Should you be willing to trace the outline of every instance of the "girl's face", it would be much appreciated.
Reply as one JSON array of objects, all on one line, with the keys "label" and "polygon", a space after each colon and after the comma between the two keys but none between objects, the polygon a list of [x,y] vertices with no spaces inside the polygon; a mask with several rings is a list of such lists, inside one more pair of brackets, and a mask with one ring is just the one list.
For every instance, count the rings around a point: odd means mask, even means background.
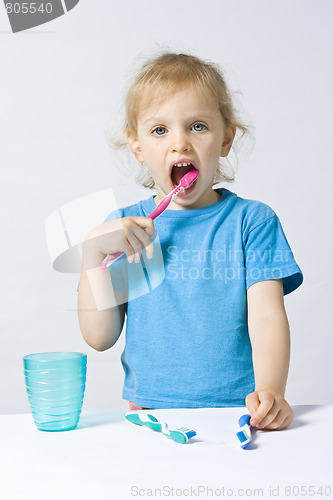
[{"label": "girl's face", "polygon": [[[216,104],[203,93],[191,86],[183,90],[178,91],[155,106],[146,109],[139,114],[137,138],[129,138],[129,144],[133,153],[140,163],[144,162],[154,178],[158,194],[155,200],[156,205],[178,184],[181,177],[189,170],[194,167],[200,172],[192,189],[175,197],[167,209],[186,209],[203,207],[217,202],[221,196],[212,189],[215,174],[219,164],[219,158],[227,156],[230,150],[233,140],[235,131],[230,127],[226,127]],[[192,164],[180,167],[176,164],[188,164]]]}]

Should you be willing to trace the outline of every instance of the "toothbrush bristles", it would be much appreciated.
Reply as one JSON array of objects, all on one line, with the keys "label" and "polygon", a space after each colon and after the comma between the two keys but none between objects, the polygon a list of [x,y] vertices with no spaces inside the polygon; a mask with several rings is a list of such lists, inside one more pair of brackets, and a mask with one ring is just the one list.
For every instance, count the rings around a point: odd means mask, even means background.
[{"label": "toothbrush bristles", "polygon": [[182,427],[177,430],[186,434],[188,438],[189,439],[197,434],[196,431],[190,429],[185,427]]},{"label": "toothbrush bristles", "polygon": [[196,436],[197,432],[196,434],[196,431],[192,430],[190,430],[186,432],[186,434],[188,438],[189,439],[195,436]]}]

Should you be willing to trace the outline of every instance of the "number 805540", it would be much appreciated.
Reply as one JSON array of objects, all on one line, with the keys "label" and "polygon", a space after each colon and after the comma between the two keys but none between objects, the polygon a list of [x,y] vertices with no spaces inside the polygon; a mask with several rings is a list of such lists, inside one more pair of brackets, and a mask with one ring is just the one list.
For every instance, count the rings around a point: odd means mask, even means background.
[{"label": "number 805540", "polygon": [[19,13],[24,13],[22,14],[28,13],[32,14],[37,13],[48,13],[48,14],[52,12],[52,4],[50,3],[23,2],[23,3],[5,3],[6,10],[8,14],[14,13],[18,14]]}]

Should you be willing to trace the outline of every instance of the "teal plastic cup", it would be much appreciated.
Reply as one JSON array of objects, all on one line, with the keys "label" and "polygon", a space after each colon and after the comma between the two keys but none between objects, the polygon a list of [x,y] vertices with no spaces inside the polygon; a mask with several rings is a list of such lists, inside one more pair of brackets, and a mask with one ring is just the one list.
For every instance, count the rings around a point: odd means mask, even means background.
[{"label": "teal plastic cup", "polygon": [[79,421],[83,402],[86,381],[87,355],[82,353],[74,352],[46,352],[27,355],[23,357],[25,379],[28,397],[35,423],[38,429],[44,431],[64,431],[76,429]]}]

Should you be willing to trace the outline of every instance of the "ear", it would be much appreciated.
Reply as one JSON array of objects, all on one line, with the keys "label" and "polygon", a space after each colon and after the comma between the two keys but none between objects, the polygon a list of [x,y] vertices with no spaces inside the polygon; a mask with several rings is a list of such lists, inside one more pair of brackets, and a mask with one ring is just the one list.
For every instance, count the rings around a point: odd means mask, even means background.
[{"label": "ear", "polygon": [[224,138],[221,150],[221,157],[225,157],[228,155],[234,140],[235,135],[236,131],[236,127],[229,125],[231,126],[226,127],[224,134]]},{"label": "ear", "polygon": [[129,135],[127,135],[127,141],[132,152],[139,163],[143,163],[145,161],[144,160],[141,149],[140,144],[137,138],[135,138]]}]

